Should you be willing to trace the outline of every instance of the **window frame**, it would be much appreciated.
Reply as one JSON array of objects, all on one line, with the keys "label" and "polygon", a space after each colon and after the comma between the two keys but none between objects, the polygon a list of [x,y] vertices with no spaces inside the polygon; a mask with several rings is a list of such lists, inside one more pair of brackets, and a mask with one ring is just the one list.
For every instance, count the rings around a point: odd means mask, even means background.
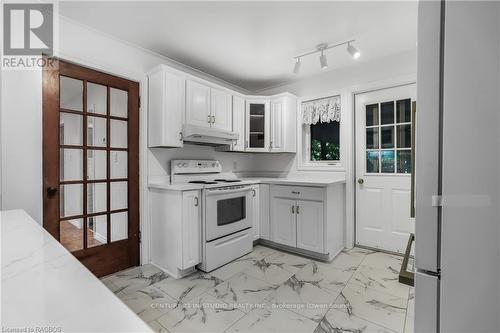
[{"label": "window frame", "polygon": [[[314,96],[299,98],[297,102],[297,170],[302,171],[346,171],[346,147],[348,139],[346,130],[349,123],[347,117],[348,101],[348,93],[337,91],[331,93]],[[311,131],[310,126],[306,126],[303,124],[302,113],[302,103],[317,99],[327,98],[333,96],[340,96],[341,112],[339,131],[340,159],[338,160],[320,161],[311,161]]]}]

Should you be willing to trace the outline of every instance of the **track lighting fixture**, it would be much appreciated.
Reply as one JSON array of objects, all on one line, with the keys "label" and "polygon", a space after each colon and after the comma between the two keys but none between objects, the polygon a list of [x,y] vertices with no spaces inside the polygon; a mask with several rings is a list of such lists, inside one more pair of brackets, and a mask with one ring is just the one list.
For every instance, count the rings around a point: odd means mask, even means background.
[{"label": "track lighting fixture", "polygon": [[361,54],[359,50],[352,45],[351,44],[349,41],[348,44],[347,50],[351,55],[354,59],[358,59],[359,58]]},{"label": "track lighting fixture", "polygon": [[296,63],[295,63],[293,72],[294,74],[298,74],[300,70],[301,65],[301,61],[300,58],[296,58]]},{"label": "track lighting fixture", "polygon": [[337,47],[343,45],[347,45],[347,51],[354,59],[358,59],[361,54],[359,50],[351,44],[356,40],[348,40],[340,43],[332,44],[322,43],[316,46],[316,49],[296,56],[293,58],[297,60],[296,61],[294,66],[293,73],[297,75],[300,70],[301,64],[301,58],[305,56],[317,53],[320,53],[320,63],[321,69],[326,69],[328,66],[326,55],[324,53],[325,50]]}]

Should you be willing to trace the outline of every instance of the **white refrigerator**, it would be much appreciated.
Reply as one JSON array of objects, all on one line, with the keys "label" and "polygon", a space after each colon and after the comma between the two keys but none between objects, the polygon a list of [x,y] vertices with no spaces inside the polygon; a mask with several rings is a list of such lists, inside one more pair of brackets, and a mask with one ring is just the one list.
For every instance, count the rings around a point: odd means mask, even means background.
[{"label": "white refrigerator", "polygon": [[418,16],[418,50],[416,138],[416,187],[415,254],[415,332],[500,332],[500,196],[500,6],[498,2],[456,1],[420,1]]}]

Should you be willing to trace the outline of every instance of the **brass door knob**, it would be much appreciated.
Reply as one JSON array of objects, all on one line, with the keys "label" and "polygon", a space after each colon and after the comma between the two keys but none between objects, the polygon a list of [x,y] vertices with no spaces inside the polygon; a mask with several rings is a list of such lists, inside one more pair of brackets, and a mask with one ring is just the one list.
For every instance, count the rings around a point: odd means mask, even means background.
[{"label": "brass door knob", "polygon": [[361,185],[364,184],[364,179],[362,178],[358,178],[357,182],[359,182],[357,183]]}]

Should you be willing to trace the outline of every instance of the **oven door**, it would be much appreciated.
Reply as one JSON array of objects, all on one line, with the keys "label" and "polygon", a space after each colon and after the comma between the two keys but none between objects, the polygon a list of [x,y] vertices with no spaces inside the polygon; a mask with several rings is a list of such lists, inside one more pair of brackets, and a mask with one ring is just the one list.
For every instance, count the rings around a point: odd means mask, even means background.
[{"label": "oven door", "polygon": [[250,215],[252,211],[251,206],[250,195],[251,187],[245,186],[240,188],[221,188],[207,189],[205,192],[205,212],[206,240],[210,241],[247,228],[252,227],[252,219]]}]

